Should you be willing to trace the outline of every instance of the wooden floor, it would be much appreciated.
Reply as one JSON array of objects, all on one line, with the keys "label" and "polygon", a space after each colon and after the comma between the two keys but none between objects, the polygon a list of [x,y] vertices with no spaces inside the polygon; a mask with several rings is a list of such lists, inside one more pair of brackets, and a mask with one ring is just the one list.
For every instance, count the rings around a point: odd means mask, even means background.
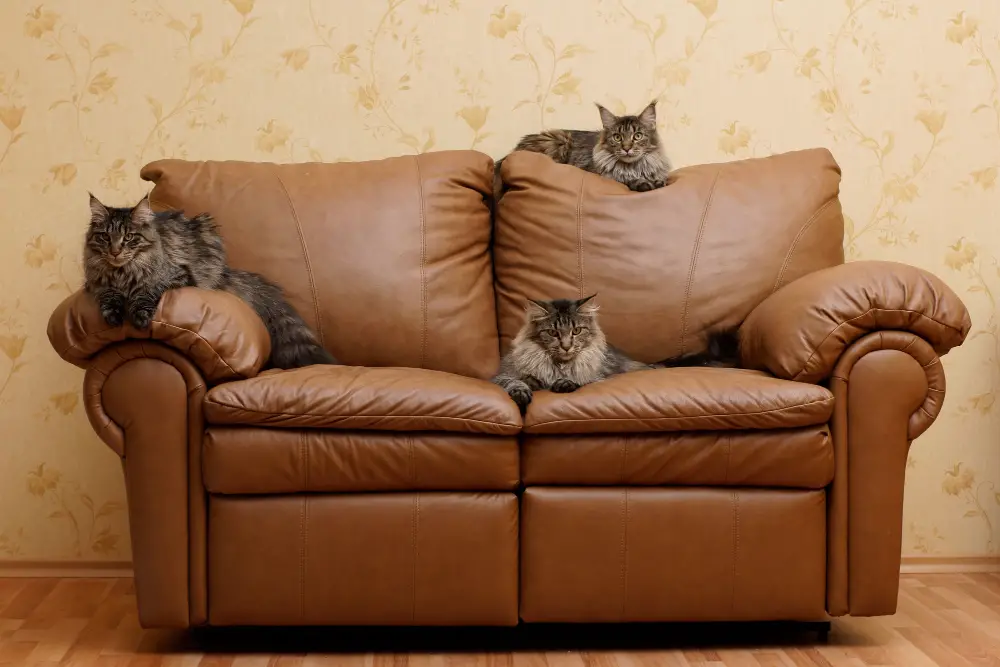
[{"label": "wooden floor", "polygon": [[168,631],[143,631],[137,624],[133,586],[130,579],[0,579],[0,665],[36,666],[72,665],[80,667],[223,667],[339,665],[489,665],[639,667],[644,665],[683,666],[795,667],[973,665],[1000,665],[1000,574],[905,575],[901,585],[899,612],[890,618],[835,620],[827,643],[820,643],[814,634],[792,626],[624,626],[597,628],[532,628],[529,634],[512,635],[510,630],[409,630],[383,631],[340,629],[217,631],[196,634]]}]

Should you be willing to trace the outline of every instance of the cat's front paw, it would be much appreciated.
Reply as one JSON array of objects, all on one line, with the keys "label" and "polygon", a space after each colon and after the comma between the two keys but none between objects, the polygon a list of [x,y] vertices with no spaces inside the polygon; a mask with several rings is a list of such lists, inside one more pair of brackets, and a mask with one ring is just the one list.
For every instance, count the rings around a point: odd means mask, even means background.
[{"label": "cat's front paw", "polygon": [[511,398],[518,406],[522,414],[524,413],[532,400],[533,394],[532,390],[525,383],[520,383],[520,384],[510,387],[507,392]]},{"label": "cat's front paw", "polygon": [[650,191],[654,188],[654,184],[648,181],[641,181],[633,184],[631,189],[638,192],[645,192]]},{"label": "cat's front paw", "polygon": [[551,390],[556,393],[570,393],[575,391],[581,386],[574,382],[563,378],[559,378],[552,383]]},{"label": "cat's front paw", "polygon": [[124,308],[118,304],[108,304],[102,306],[100,310],[102,317],[107,324],[112,327],[118,327],[122,325],[124,321]]},{"label": "cat's front paw", "polygon": [[154,313],[154,309],[141,308],[133,310],[130,314],[130,321],[138,329],[144,329],[148,328]]}]

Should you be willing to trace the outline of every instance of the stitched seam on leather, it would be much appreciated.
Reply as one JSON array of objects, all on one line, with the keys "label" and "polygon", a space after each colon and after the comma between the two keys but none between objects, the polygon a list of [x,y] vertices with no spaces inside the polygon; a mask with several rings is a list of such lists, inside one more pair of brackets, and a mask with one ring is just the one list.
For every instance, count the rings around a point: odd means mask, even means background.
[{"label": "stitched seam on leather", "polygon": [[584,240],[582,213],[582,208],[584,189],[586,178],[586,172],[582,172],[581,175],[576,214],[577,220],[577,245],[578,261],[579,283],[579,298],[585,298],[585,278],[583,252],[583,238]]},{"label": "stitched seam on leather", "polygon": [[309,491],[307,480],[308,471],[305,467],[304,438],[304,433],[300,431],[297,433],[298,447],[298,464],[303,467],[302,478],[303,490]]},{"label": "stitched seam on leather", "polygon": [[[217,360],[235,375],[240,378],[244,378],[248,376],[233,369],[225,359],[217,352],[209,341],[196,331],[158,320],[151,320],[151,323],[156,323],[171,329],[192,334],[207,345],[214,354]],[[119,327],[109,327],[109,328],[87,334],[82,341],[67,348],[58,354],[63,358],[67,353],[77,351],[82,344],[92,337],[117,329]],[[149,340],[173,347],[167,340],[161,339],[127,337],[123,340],[133,340],[138,341]],[[100,352],[114,344],[122,341],[112,341],[93,354],[86,355],[85,359],[92,359]],[[178,348],[174,348],[184,356],[194,361],[195,360]],[[194,366],[201,368],[196,362]]]},{"label": "stitched seam on leather", "polygon": [[628,529],[629,509],[628,505],[629,497],[629,491],[627,487],[623,491],[623,501],[621,513],[622,525],[622,534],[620,551],[621,555],[621,578],[622,598],[620,616],[620,620],[624,620],[626,607],[627,595],[627,547]]},{"label": "stitched seam on leather", "polygon": [[701,217],[697,234],[691,256],[685,291],[683,309],[682,307],[680,349],[679,354],[683,355],[686,349],[686,340],[688,325],[688,311],[695,272],[701,245],[707,220],[707,216],[713,201],[716,188],[722,172],[721,166],[717,171],[709,192]]},{"label": "stitched seam on leather", "polygon": [[628,432],[622,438],[622,484],[626,483],[625,482],[625,474],[628,469]]},{"label": "stitched seam on leather", "polygon": [[679,420],[694,420],[725,416],[743,416],[775,414],[794,409],[824,403],[832,403],[834,398],[825,398],[820,400],[761,411],[753,412],[730,412],[688,416],[647,418],[603,418],[581,419],[558,419],[526,425],[526,428],[533,428],[544,425],[562,423],[600,423],[631,422],[638,421],[644,423],[652,423],[667,422]]},{"label": "stitched seam on leather", "polygon": [[413,438],[410,434],[406,436],[408,445],[409,465],[411,482],[415,487],[417,482],[416,466],[415,462]]},{"label": "stitched seam on leather", "polygon": [[288,191],[280,176],[276,165],[272,165],[272,172],[286,198],[287,204],[293,218],[299,239],[310,288],[316,320],[316,332],[321,346],[325,346],[321,315],[313,271],[303,230],[295,207]]},{"label": "stitched seam on leather", "polygon": [[426,364],[426,359],[428,328],[428,307],[426,273],[426,230],[424,193],[418,155],[413,159],[416,167],[419,198],[420,202],[419,211],[421,246],[420,271],[422,323],[421,339],[420,368],[424,368]]},{"label": "stitched seam on leather", "polygon": [[[210,341],[203,337],[199,332],[181,327],[173,324],[156,320],[152,320],[163,326],[173,330],[186,332],[192,334],[205,343],[214,354],[216,360],[235,375],[242,378],[248,376],[235,370],[214,348]],[[151,339],[164,344],[170,345],[167,341],[159,339]],[[182,355],[190,359],[194,362],[194,359],[188,355],[181,351]],[[132,339],[135,340],[144,341],[149,339],[141,338],[143,339]],[[200,368],[199,364],[195,363],[194,365]]]},{"label": "stitched seam on leather", "polygon": [[[877,320],[876,311],[884,313],[907,313],[917,315],[946,328],[961,334],[961,330],[931,317],[922,312],[909,309],[898,309],[870,307],[867,311],[853,318],[844,321],[839,324],[815,346],[813,351],[803,364],[801,370],[796,373],[792,380],[796,380],[805,373],[808,366],[828,339],[838,332],[843,327],[871,315]],[[913,333],[908,330],[907,333]]]},{"label": "stitched seam on leather", "polygon": [[365,418],[389,420],[423,418],[447,421],[456,421],[462,423],[473,423],[500,426],[518,427],[517,424],[502,422],[493,422],[470,418],[461,418],[442,416],[412,415],[365,415],[351,414],[345,415],[325,413],[288,413],[254,409],[221,402],[216,398],[206,398],[206,402],[217,406],[250,413],[292,417],[313,417],[354,418],[361,417]]},{"label": "stitched seam on leather", "polygon": [[792,256],[798,244],[805,233],[825,211],[831,205],[836,201],[836,197],[825,202],[802,226],[790,245],[785,257],[781,265],[773,288],[771,294],[777,291],[782,284],[783,277]]},{"label": "stitched seam on leather", "polygon": [[302,505],[300,509],[300,550],[299,575],[300,619],[304,621],[305,615],[305,574],[306,552],[306,529],[308,510],[308,496],[304,495],[302,499]]},{"label": "stitched seam on leather", "polygon": [[419,528],[420,512],[420,493],[414,493],[413,510],[411,517],[411,544],[412,548],[411,599],[411,622],[416,623],[417,579],[418,545],[417,536]]},{"label": "stitched seam on leather", "polygon": [[731,455],[733,436],[730,432],[727,436],[727,446],[726,467],[724,479],[724,483],[728,484],[729,480],[730,473],[731,467]]},{"label": "stitched seam on leather", "polygon": [[303,460],[305,468],[305,485],[304,487],[307,491],[310,490],[310,460],[309,449],[305,441],[305,432],[300,432],[300,440],[302,444]]},{"label": "stitched seam on leather", "polygon": [[733,519],[733,546],[732,569],[732,585],[731,608],[731,615],[735,616],[736,602],[736,589],[738,573],[739,541],[740,535],[739,492],[734,491],[732,495]]}]

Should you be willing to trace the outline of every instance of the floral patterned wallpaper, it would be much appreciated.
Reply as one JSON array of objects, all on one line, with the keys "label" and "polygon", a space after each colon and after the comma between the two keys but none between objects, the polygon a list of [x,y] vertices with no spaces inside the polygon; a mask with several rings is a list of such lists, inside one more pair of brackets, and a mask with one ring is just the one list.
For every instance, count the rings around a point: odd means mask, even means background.
[{"label": "floral patterned wallpaper", "polygon": [[0,7],[0,412],[4,441],[0,479],[0,560],[125,560],[129,556],[122,476],[116,457],[94,437],[79,402],[82,373],[59,360],[45,341],[45,323],[53,307],[80,283],[80,246],[87,215],[86,190],[109,202],[131,203],[147,189],[137,176],[140,165],[162,156],[282,161],[367,159],[448,148],[475,148],[499,157],[524,133],[544,127],[595,127],[595,100],[620,113],[658,98],[661,128],[672,159],[678,165],[733,159],[820,145],[830,147],[844,168],[843,199],[848,216],[847,255],[907,261],[942,275],[968,302],[976,328],[967,344],[946,358],[949,392],[944,414],[912,449],[908,473],[904,549],[909,554],[982,555],[1000,553],[1000,337],[997,307],[1000,290],[1000,188],[1000,3],[971,0],[505,0],[122,0],[112,3],[7,0]]}]

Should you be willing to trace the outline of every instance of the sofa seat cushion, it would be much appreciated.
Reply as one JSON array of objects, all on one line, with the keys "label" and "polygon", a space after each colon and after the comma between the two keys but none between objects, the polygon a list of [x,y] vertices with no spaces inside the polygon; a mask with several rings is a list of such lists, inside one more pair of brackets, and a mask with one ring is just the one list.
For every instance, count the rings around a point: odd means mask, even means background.
[{"label": "sofa seat cushion", "polygon": [[563,394],[541,391],[536,393],[524,417],[524,432],[531,434],[641,433],[649,432],[723,430],[763,430],[804,427],[826,423],[832,414],[834,398],[828,390],[820,386],[778,379],[763,372],[735,369],[697,367],[647,370],[624,374],[582,387],[573,393]]},{"label": "sofa seat cushion", "polygon": [[777,487],[807,489],[823,489],[832,481],[834,474],[834,453],[828,425],[818,425],[803,428],[762,431],[709,431],[661,433],[633,433],[568,435],[527,435],[522,445],[521,462],[523,484],[529,486],[696,486]]},{"label": "sofa seat cushion", "polygon": [[215,426],[206,431],[202,463],[203,478],[207,491],[218,494],[269,494],[416,491],[512,491],[520,484],[519,450],[516,436],[501,437],[466,433],[404,433],[400,432],[291,429]]},{"label": "sofa seat cushion", "polygon": [[521,430],[521,420],[517,407],[499,387],[485,381],[438,371],[406,368],[373,368],[346,366],[312,366],[298,369],[266,371],[254,378],[220,385],[209,391],[205,400],[205,418],[210,424],[323,429],[424,432],[457,432],[507,436],[515,435]]}]

